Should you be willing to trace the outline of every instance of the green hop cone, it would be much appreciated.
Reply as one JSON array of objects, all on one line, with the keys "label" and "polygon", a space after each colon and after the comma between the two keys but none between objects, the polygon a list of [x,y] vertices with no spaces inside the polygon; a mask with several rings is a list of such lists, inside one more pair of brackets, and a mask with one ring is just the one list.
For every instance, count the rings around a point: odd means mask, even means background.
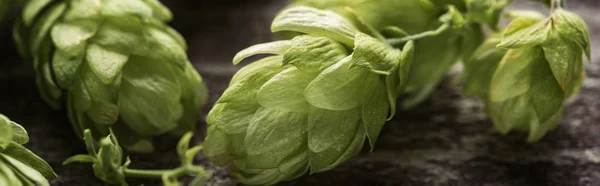
[{"label": "green hop cone", "polygon": [[207,117],[208,133],[204,143],[204,152],[212,162],[220,166],[231,165],[232,175],[244,184],[255,185],[271,185],[301,176],[309,170],[313,173],[329,170],[359,152],[366,137],[373,146],[387,118],[393,117],[396,99],[404,73],[410,65],[412,42],[407,43],[402,51],[393,48],[385,42],[364,33],[347,19],[333,11],[316,9],[303,6],[295,6],[281,12],[274,20],[271,27],[272,32],[288,31],[300,33],[288,40],[255,45],[239,52],[233,60],[235,64],[255,54],[275,54],[255,61],[239,70],[232,79],[229,87],[217,102]]},{"label": "green hop cone", "polygon": [[[589,57],[590,46],[588,30],[583,20],[575,14],[559,8],[554,10],[550,18],[546,20],[541,14],[523,13],[511,22],[504,32],[498,47],[508,49],[503,56],[499,57],[503,52],[484,44],[480,49],[488,52],[479,52],[480,56],[472,58],[471,66],[478,64],[483,65],[477,68],[467,67],[469,79],[474,86],[482,88],[489,87],[489,92],[481,91],[474,94],[485,95],[486,109],[494,122],[495,128],[503,134],[513,130],[528,132],[528,141],[533,142],[539,140],[549,131],[555,128],[561,119],[565,100],[580,89],[584,77],[583,60],[583,53]],[[475,71],[493,71],[493,75],[483,73]],[[469,72],[469,68],[476,69]],[[485,83],[484,79],[490,81]]]},{"label": "green hop cone", "polygon": [[57,177],[52,169],[44,160],[23,146],[29,139],[27,132],[23,127],[11,121],[5,116],[0,114],[0,185],[7,186],[31,186],[36,185],[45,186],[49,186],[49,183],[47,179],[52,179]]},{"label": "green hop cone", "polygon": [[32,61],[37,75],[36,79],[39,91],[46,102],[55,109],[65,105],[72,124],[77,134],[82,136],[82,131],[89,128],[97,136],[107,136],[109,127],[114,128],[116,136],[127,150],[139,152],[153,152],[152,137],[169,133],[180,135],[193,129],[200,116],[200,109],[207,97],[207,90],[201,78],[187,59],[185,42],[181,35],[165,24],[172,16],[170,11],[156,0],[30,0],[25,4],[21,21],[15,25],[15,40],[27,60]]}]

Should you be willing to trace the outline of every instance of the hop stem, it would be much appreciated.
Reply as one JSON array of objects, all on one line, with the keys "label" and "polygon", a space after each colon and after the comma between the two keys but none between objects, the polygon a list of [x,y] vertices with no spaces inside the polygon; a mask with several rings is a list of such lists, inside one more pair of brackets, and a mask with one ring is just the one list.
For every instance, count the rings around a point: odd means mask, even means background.
[{"label": "hop stem", "polygon": [[411,40],[416,40],[421,39],[426,37],[435,36],[449,29],[451,25],[447,24],[443,24],[435,30],[431,30],[423,32],[418,34],[406,36],[401,38],[397,38],[387,39],[386,42],[391,45],[394,46],[398,46],[403,44]]},{"label": "hop stem", "polygon": [[560,9],[558,8],[563,8],[565,3],[564,4],[564,0],[552,0],[551,6],[551,10]]}]

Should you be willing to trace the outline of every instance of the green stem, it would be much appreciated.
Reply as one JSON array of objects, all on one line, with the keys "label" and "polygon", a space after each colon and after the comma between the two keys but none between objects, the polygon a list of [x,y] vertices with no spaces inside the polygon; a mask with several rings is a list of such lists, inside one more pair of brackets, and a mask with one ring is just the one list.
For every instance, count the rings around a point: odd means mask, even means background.
[{"label": "green stem", "polygon": [[449,24],[443,24],[435,30],[426,31],[418,34],[406,36],[407,37],[398,38],[386,39],[387,43],[393,46],[398,46],[407,42],[411,40],[416,40],[421,39],[426,37],[435,36],[449,29],[450,28]]},{"label": "green stem", "polygon": [[193,174],[206,173],[201,169],[195,168],[192,166],[184,166],[175,169],[167,170],[147,170],[129,169],[127,168],[123,169],[123,172],[126,177],[150,178],[161,178],[165,175],[176,177],[177,177],[188,174]]}]

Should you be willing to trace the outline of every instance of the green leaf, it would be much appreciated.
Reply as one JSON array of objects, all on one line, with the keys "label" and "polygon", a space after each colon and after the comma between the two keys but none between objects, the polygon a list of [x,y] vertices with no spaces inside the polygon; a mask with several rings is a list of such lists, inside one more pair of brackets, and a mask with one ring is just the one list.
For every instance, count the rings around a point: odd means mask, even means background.
[{"label": "green leaf", "polygon": [[308,86],[304,92],[305,98],[310,104],[319,108],[334,110],[345,110],[357,107],[364,102],[364,89],[366,78],[370,73],[368,70],[361,68],[351,68],[351,58],[350,56],[343,59],[339,62],[326,69],[313,80]]},{"label": "green leaf", "polygon": [[339,159],[353,139],[356,132],[362,125],[359,126],[360,122],[360,108],[342,111],[334,111],[316,108],[312,108],[309,114],[308,123],[308,141],[309,155],[311,166],[311,172],[319,172],[329,167]]},{"label": "green leaf", "polygon": [[147,5],[152,8],[152,15],[156,18],[162,21],[168,21],[172,20],[173,14],[172,16],[172,12],[159,1],[157,0],[144,0]]},{"label": "green leaf", "polygon": [[[565,97],[563,89],[559,85],[549,66],[547,61],[543,58],[539,58],[534,61],[532,65],[531,80],[530,96],[532,105],[536,112],[538,119],[540,123],[546,122],[548,120],[562,107]],[[538,49],[537,53],[542,53],[541,49]],[[540,55],[531,53],[526,55]]]},{"label": "green leaf", "polygon": [[[28,134],[26,130],[20,125],[16,123],[12,122],[9,123],[11,123],[12,133],[12,141],[19,144],[24,144],[28,142],[29,140]],[[0,122],[2,122],[1,120]],[[1,123],[0,125],[2,125]]]},{"label": "green leaf", "polygon": [[[286,68],[259,68],[261,67],[265,67],[260,64],[257,66],[252,66],[248,69],[244,68],[237,73],[233,78],[236,82],[231,84],[218,100],[217,103],[237,102],[244,103],[256,103],[256,96],[261,86],[265,83],[275,75]],[[266,62],[268,66],[270,63],[276,61],[269,61],[271,60],[282,59],[279,57],[275,57],[261,62]]]},{"label": "green leaf", "polygon": [[116,17],[130,15],[137,16],[143,18],[148,18],[152,17],[152,10],[150,6],[141,0],[103,0],[101,15],[106,16],[112,16]]},{"label": "green leaf", "polygon": [[211,162],[218,166],[225,166],[230,163],[231,160],[228,153],[231,153],[231,144],[229,138],[214,125],[209,125],[207,131],[207,135],[202,145],[204,146],[203,153],[205,155],[209,158]]},{"label": "green leaf", "polygon": [[[104,21],[103,25],[99,28],[96,34],[91,40],[91,42],[98,44],[108,49],[129,55],[130,54],[134,54],[144,56],[150,53],[150,49],[151,45],[148,37],[144,37],[147,35],[144,30],[143,24],[133,21],[128,25],[124,23],[120,23],[119,20],[109,19]],[[125,19],[120,21],[124,21],[128,19],[124,18]]]},{"label": "green leaf", "polygon": [[[0,180],[4,179],[3,181],[7,182],[3,185],[10,186],[22,186],[22,184],[13,170],[7,165],[3,165],[2,161],[1,163],[0,161]],[[0,184],[2,184],[2,181],[0,181]]]},{"label": "green leaf", "polygon": [[304,72],[295,67],[291,67],[281,72],[274,76],[261,87],[256,96],[257,101],[261,106],[285,111],[300,112],[308,112],[310,105],[306,100],[304,96],[304,91],[309,84],[315,79],[318,74],[309,72]]},{"label": "green leaf", "polygon": [[91,69],[102,82],[106,84],[112,83],[116,76],[120,74],[123,67],[127,62],[129,60],[129,56],[121,53],[109,50],[98,45],[93,44],[88,47],[87,52],[86,59]]},{"label": "green leaf", "polygon": [[[35,24],[31,30],[29,38],[31,38],[30,49],[31,53],[35,55],[41,55],[41,51],[42,44],[45,40],[54,24],[60,17],[66,9],[66,4],[62,2],[52,6],[42,15],[40,19],[36,19]],[[36,4],[31,2],[27,4]],[[38,2],[38,0],[32,2]]]},{"label": "green leaf", "polygon": [[[119,93],[118,106],[121,112],[121,119],[133,130],[141,136],[162,134],[173,129],[178,125],[177,121],[183,116],[183,107],[180,102],[182,93],[179,82],[177,80],[178,68],[170,64],[159,61],[152,61],[146,58],[136,57],[132,57],[122,70],[123,75]],[[147,100],[154,100],[150,102]]]},{"label": "green leaf", "polygon": [[180,45],[180,43],[177,39],[173,37],[168,33],[157,28],[146,28],[149,35],[151,39],[149,40],[153,42],[150,46],[152,50],[146,55],[156,60],[160,60],[176,64],[183,68],[188,61],[187,54],[185,50],[185,46]]},{"label": "green leaf", "polygon": [[293,38],[289,47],[283,57],[283,65],[291,64],[300,70],[310,72],[320,72],[339,61],[348,55],[346,48],[342,45],[334,40],[324,37],[318,37],[307,35],[301,35]]},{"label": "green leaf", "polygon": [[96,161],[95,157],[93,157],[89,155],[79,154],[81,155],[77,155],[70,157],[61,164],[64,165],[65,165],[73,163],[93,163]]},{"label": "green leaf", "polygon": [[102,9],[102,0],[70,0],[69,3],[69,8],[64,15],[63,18],[66,21],[70,21],[86,19],[95,19],[99,16]]},{"label": "green leaf", "polygon": [[563,9],[558,9],[553,12],[552,19],[555,29],[563,38],[568,39],[578,44],[584,51],[588,60],[591,60],[590,38],[588,29],[586,25],[584,20],[578,15],[574,13],[567,11]]},{"label": "green leaf", "polygon": [[280,56],[269,56],[271,57],[266,57],[262,59],[258,60],[247,65],[242,68],[235,73],[230,82],[229,86],[231,86],[246,78],[254,75],[255,74],[260,73],[266,70],[268,71],[277,72],[281,70],[281,65],[282,57]]},{"label": "green leaf", "polygon": [[547,17],[541,13],[537,11],[531,10],[513,10],[506,13],[506,17],[514,19],[519,18],[527,18],[532,19],[532,22],[535,23],[542,21]]},{"label": "green leaf", "polygon": [[55,46],[61,51],[69,56],[77,56],[81,55],[84,51],[86,44],[86,40],[93,36],[93,31],[88,30],[85,28],[75,25],[62,23],[58,23],[53,26],[51,32],[51,36]]},{"label": "green leaf", "polygon": [[53,0],[29,0],[26,4],[23,10],[22,14],[23,20],[26,26],[31,26],[37,16],[41,13],[44,8],[50,4]]},{"label": "green leaf", "polygon": [[49,186],[48,182],[41,173],[32,168],[16,159],[12,158],[15,156],[12,157],[4,154],[0,154],[0,158],[2,158],[7,162],[12,165],[13,169],[20,172],[28,178],[41,186]]},{"label": "green leaf", "polygon": [[538,45],[544,43],[549,36],[551,25],[544,22],[539,22],[537,19],[525,17],[521,17],[513,20],[508,26],[505,31],[501,42],[497,47],[506,48],[518,48]]},{"label": "green leaf", "polygon": [[472,57],[465,62],[465,70],[467,74],[468,79],[463,92],[467,95],[476,95],[480,96],[485,99],[489,98],[490,85],[493,75],[506,52],[495,47],[498,44],[499,40],[488,40],[477,49],[474,53]]},{"label": "green leaf", "polygon": [[528,129],[530,124],[533,122],[536,117],[535,112],[529,98],[529,94],[521,94],[521,95],[502,101],[498,102],[488,101],[486,104],[486,110],[493,121],[495,127],[500,133],[504,134],[508,133],[511,129],[520,129],[522,125],[526,126],[526,129]]},{"label": "green leaf", "polygon": [[310,34],[316,36],[322,36],[333,39],[351,47],[354,45],[354,37],[359,31],[346,19],[340,15],[334,12],[326,10],[321,10],[304,6],[297,6],[284,10],[276,16],[271,26],[271,32],[288,31],[293,31]]},{"label": "green leaf", "polygon": [[261,106],[257,103],[249,104],[231,102],[233,103],[217,103],[211,110],[208,115],[206,120],[209,125],[214,125],[219,128],[222,132],[229,134],[235,134],[245,132],[256,111]]},{"label": "green leaf", "polygon": [[529,130],[529,134],[527,140],[528,142],[532,143],[538,141],[549,131],[555,128],[559,123],[562,118],[562,116],[563,108],[561,108],[545,122],[541,122],[538,120],[534,120],[531,125]]},{"label": "green leaf", "polygon": [[85,53],[81,53],[76,56],[70,56],[61,50],[56,50],[54,53],[51,65],[54,73],[57,84],[62,88],[66,89],[70,89],[73,84],[73,80],[77,77],[77,72],[85,57]]},{"label": "green leaf", "polygon": [[544,51],[545,58],[548,62],[549,65],[561,88],[564,90],[568,87],[575,75],[578,75],[574,72],[574,68],[576,64],[581,62],[581,55],[582,51],[574,42],[564,39],[555,34],[552,34],[549,39],[542,47]]},{"label": "green leaf", "polygon": [[[274,143],[267,143],[264,145],[268,145],[269,150],[263,153],[259,154],[254,154],[248,153],[244,160],[243,158],[244,163],[243,168],[246,170],[250,170],[271,169],[276,168],[282,164],[286,163],[285,159],[296,154],[301,150],[306,149],[306,139],[305,135],[301,135],[297,136],[295,135],[291,137],[280,140],[272,141]],[[248,152],[250,148],[246,148]]]},{"label": "green leaf", "polygon": [[353,66],[357,66],[364,67],[375,73],[383,75],[389,75],[398,68],[401,60],[401,51],[393,48],[389,45],[369,36],[365,34],[360,33],[355,36],[355,44],[354,51],[352,54],[352,58],[351,62]]},{"label": "green leaf", "polygon": [[490,92],[491,100],[495,102],[503,101],[510,98],[520,95],[529,91],[532,86],[532,77],[531,73],[532,69],[532,64],[541,59],[543,60],[543,54],[537,50],[542,50],[539,48],[525,48],[523,49],[517,49],[509,50],[503,58],[492,78]]},{"label": "green leaf", "polygon": [[410,71],[413,61],[415,50],[414,42],[411,40],[406,43],[403,48],[402,51],[400,58],[401,58],[401,61],[399,69],[399,78],[401,85],[402,90],[403,88],[406,84],[407,84],[410,72]]},{"label": "green leaf", "polygon": [[8,148],[12,141],[12,129],[11,122],[6,116],[2,115],[0,115],[0,150]]},{"label": "green leaf", "polygon": [[49,165],[41,158],[23,146],[14,142],[13,142],[1,153],[11,157],[34,169],[42,175],[47,178],[56,178],[57,176]]},{"label": "green leaf", "polygon": [[294,148],[293,144],[287,147],[281,145],[286,144],[295,138],[299,137],[306,133],[306,128],[307,114],[303,113],[290,112],[267,108],[260,108],[255,114],[248,127],[245,143],[246,152],[250,155],[258,155],[270,152],[275,149],[284,148]]},{"label": "green leaf", "polygon": [[375,143],[384,124],[388,115],[390,108],[388,97],[385,86],[379,76],[375,75],[372,75],[368,77],[365,89],[367,90],[366,98],[362,107],[362,121],[364,125],[370,144],[372,150],[374,149]]},{"label": "green leaf", "polygon": [[284,52],[290,48],[291,44],[291,42],[287,40],[283,40],[285,41],[275,41],[273,42],[254,45],[243,50],[239,52],[234,56],[233,60],[233,64],[236,65],[242,61],[243,60],[254,55],[261,54],[284,54]]}]

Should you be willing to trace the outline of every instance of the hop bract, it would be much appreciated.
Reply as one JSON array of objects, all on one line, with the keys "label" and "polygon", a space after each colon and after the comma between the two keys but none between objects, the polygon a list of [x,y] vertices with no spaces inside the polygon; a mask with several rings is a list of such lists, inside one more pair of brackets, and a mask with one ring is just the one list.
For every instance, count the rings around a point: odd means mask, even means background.
[{"label": "hop bract", "polygon": [[25,185],[32,185],[49,186],[49,183],[47,179],[52,179],[57,177],[50,166],[45,161],[23,146],[29,139],[27,132],[23,127],[11,121],[6,117],[0,113],[0,185],[12,186]]},{"label": "hop bract", "polygon": [[583,20],[575,14],[559,8],[553,11],[552,16],[547,20],[541,14],[527,13],[513,20],[504,32],[501,40],[497,40],[490,42],[498,44],[500,48],[509,50],[494,49],[487,45],[483,45],[471,65],[466,66],[480,66],[468,73],[471,90],[478,88],[487,88],[487,90],[477,92],[486,100],[486,109],[494,122],[495,128],[504,134],[512,130],[529,132],[528,141],[533,142],[539,140],[549,131],[555,128],[561,119],[565,100],[579,90],[584,77],[583,60],[583,54],[589,56],[590,47],[588,30]]},{"label": "hop bract", "polygon": [[154,149],[150,137],[167,133],[181,134],[193,129],[200,116],[199,110],[206,98],[206,89],[201,78],[187,59],[185,42],[179,34],[165,24],[172,16],[170,11],[156,0],[29,0],[23,10],[22,21],[15,26],[15,39],[25,57],[33,63],[37,74],[36,81],[42,96],[53,108],[60,108],[64,103],[75,131],[81,136],[84,129],[90,128],[96,136],[108,136],[108,128],[112,127],[125,148],[132,151],[149,152]]},{"label": "hop bract", "polygon": [[270,185],[304,175],[309,169],[311,173],[329,170],[359,152],[367,136],[372,147],[386,119],[392,115],[395,101],[403,74],[408,67],[412,42],[408,43],[403,51],[394,48],[379,39],[364,33],[347,19],[332,11],[315,9],[303,6],[297,6],[283,11],[274,20],[271,28],[273,32],[288,31],[300,33],[288,40],[278,41],[253,46],[238,53],[234,59],[236,64],[245,58],[257,54],[276,54],[253,62],[236,73],[227,89],[206,118],[209,125],[208,133],[204,145],[204,152],[213,163],[222,166],[230,164],[233,175],[244,184],[257,185]]}]

